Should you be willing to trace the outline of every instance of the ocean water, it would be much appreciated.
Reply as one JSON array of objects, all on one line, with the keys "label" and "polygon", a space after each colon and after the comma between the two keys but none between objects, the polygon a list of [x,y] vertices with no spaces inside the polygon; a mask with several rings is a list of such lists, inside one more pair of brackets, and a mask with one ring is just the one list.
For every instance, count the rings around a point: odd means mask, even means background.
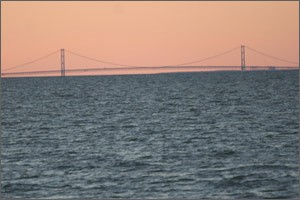
[{"label": "ocean water", "polygon": [[299,71],[268,71],[181,73],[144,75],[25,78],[6,78],[1,80],[2,90],[1,101],[2,148],[1,157],[2,173],[1,192],[3,197],[44,198],[72,198],[76,197],[105,198],[216,198],[220,199],[261,198],[299,198],[299,192]]}]

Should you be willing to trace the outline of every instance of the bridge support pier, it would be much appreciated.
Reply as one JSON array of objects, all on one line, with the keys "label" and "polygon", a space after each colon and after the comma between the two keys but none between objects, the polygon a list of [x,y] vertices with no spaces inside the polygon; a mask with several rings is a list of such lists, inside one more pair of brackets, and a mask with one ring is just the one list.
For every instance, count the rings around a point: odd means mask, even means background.
[{"label": "bridge support pier", "polygon": [[241,45],[241,70],[244,71],[246,70],[245,55],[245,46],[243,45]]},{"label": "bridge support pier", "polygon": [[61,49],[61,76],[64,77],[65,75],[65,54],[64,49]]}]

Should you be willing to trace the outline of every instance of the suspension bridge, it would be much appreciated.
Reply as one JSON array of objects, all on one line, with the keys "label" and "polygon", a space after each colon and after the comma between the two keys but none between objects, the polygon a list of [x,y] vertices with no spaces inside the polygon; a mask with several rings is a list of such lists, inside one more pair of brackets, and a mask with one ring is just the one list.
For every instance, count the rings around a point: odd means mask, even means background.
[{"label": "suspension bridge", "polygon": [[[59,75],[63,77],[69,74],[77,73],[92,72],[108,71],[119,70],[144,70],[151,69],[149,70],[158,69],[179,69],[183,70],[188,69],[207,70],[211,69],[220,70],[239,70],[243,71],[250,70],[280,70],[295,69],[299,69],[299,63],[292,61],[287,60],[267,54],[245,45],[242,45],[226,51],[209,57],[188,62],[181,63],[169,65],[159,66],[139,66],[133,65],[123,64],[101,60],[89,57],[66,49],[61,49],[39,58],[19,65],[2,69],[1,77],[21,76],[40,75],[38,76],[49,75]],[[213,66],[195,65],[195,64],[214,59],[231,53],[240,49],[240,61],[241,65],[237,66]],[[14,71],[19,68],[23,68],[33,63],[37,63],[50,57],[57,54],[60,54],[60,66],[53,70],[47,70],[25,71]],[[285,63],[290,65],[278,66],[255,66],[251,65],[246,67],[246,49],[262,56]],[[71,67],[69,68],[66,67],[66,53],[94,62],[99,63],[106,67],[83,68],[79,68],[75,69]]]}]

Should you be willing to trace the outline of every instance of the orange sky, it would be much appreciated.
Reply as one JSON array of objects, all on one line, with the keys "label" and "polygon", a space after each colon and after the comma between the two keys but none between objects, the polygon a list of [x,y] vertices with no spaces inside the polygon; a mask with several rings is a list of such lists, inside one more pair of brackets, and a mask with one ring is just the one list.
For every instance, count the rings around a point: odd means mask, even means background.
[{"label": "orange sky", "polygon": [[[61,48],[63,48],[94,58],[107,61],[132,65],[152,66],[163,65],[171,65],[206,58],[223,52],[243,44],[268,54],[288,60],[298,62],[299,58],[299,5],[298,1],[290,2],[202,2],[114,2],[70,2],[23,2],[19,1],[13,2],[1,2],[1,41],[2,57],[1,62],[2,70],[39,58]],[[24,66],[11,71],[29,71],[53,69],[60,69],[60,58],[58,54],[38,63]],[[66,68],[118,67],[89,61],[70,55],[66,53]],[[237,50],[225,56],[197,64],[200,65],[240,65],[240,52]],[[281,62],[260,56],[250,51],[246,51],[246,65],[293,65],[288,63]],[[151,69],[146,72],[151,74]]]}]

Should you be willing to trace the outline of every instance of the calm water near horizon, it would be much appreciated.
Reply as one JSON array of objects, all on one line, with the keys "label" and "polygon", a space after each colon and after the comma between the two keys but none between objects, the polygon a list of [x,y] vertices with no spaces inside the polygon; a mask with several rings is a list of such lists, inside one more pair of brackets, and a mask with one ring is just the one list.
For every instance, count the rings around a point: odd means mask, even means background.
[{"label": "calm water near horizon", "polygon": [[2,90],[1,120],[2,130],[2,153],[1,157],[2,173],[2,197],[45,198],[70,198],[74,197],[107,198],[216,198],[220,199],[261,198],[299,198],[299,72],[295,70],[269,71],[176,73],[148,75],[94,76],[27,78],[6,78],[1,80]]}]

